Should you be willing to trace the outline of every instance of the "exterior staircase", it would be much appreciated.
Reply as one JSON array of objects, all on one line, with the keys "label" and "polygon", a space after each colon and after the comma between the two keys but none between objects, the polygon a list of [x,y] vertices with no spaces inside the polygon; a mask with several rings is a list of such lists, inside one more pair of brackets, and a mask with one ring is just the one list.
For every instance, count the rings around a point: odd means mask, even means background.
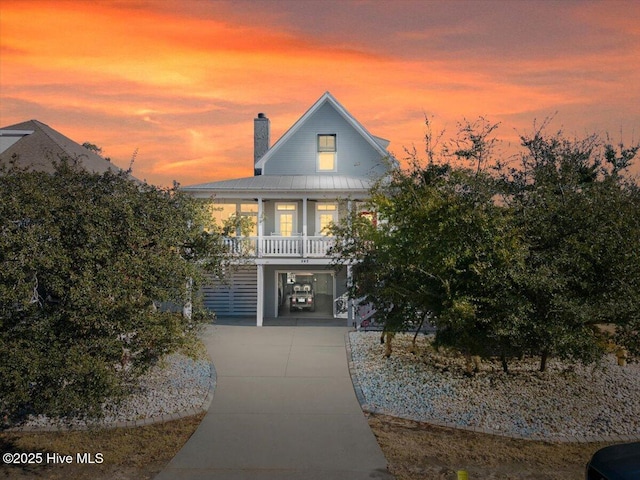
[{"label": "exterior staircase", "polygon": [[[369,328],[375,324],[375,318],[376,311],[372,303],[365,302],[365,297],[360,297],[360,298],[353,300],[354,310],[354,322],[357,329],[364,328]],[[336,317],[345,319],[348,318],[349,297],[346,293],[335,299],[336,307]]]}]

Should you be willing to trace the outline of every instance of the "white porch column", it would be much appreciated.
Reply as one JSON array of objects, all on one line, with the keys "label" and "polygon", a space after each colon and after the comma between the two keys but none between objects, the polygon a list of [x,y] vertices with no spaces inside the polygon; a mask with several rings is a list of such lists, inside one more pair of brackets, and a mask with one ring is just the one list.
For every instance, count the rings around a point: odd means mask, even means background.
[{"label": "white porch column", "polygon": [[307,236],[308,232],[307,227],[307,199],[306,195],[303,199],[303,204],[302,208],[303,212],[302,239],[302,250],[303,256],[305,259],[308,255],[306,246],[307,244]]},{"label": "white porch column", "polygon": [[[347,305],[347,313],[348,311],[347,320],[347,326],[352,326],[356,321],[354,300],[349,297]],[[348,264],[347,269],[347,287],[350,289],[353,283],[352,270],[352,266]],[[351,219],[353,204],[352,200],[348,200],[347,205],[347,218]]]},{"label": "white porch column", "polygon": [[[355,316],[354,313],[354,303],[352,299],[348,297],[347,310],[347,326],[351,327],[353,325]],[[347,269],[347,287],[349,290],[352,285],[352,266],[348,264]]]},{"label": "white porch column", "polygon": [[262,257],[263,247],[264,222],[263,204],[262,197],[258,197],[257,201],[258,203],[258,236],[256,248],[257,250],[257,257]]},{"label": "white porch column", "polygon": [[256,325],[259,327],[263,326],[264,304],[264,266],[261,264],[257,264],[257,300]]}]

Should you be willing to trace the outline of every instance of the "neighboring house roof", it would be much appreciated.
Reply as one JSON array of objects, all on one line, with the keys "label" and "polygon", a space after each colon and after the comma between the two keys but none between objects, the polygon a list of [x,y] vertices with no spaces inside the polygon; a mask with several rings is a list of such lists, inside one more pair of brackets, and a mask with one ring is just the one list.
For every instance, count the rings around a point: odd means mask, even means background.
[{"label": "neighboring house roof", "polygon": [[6,127],[0,128],[0,162],[7,164],[15,160],[16,164],[21,167],[50,173],[54,172],[53,162],[65,158],[78,161],[81,166],[91,173],[103,173],[109,170],[116,172],[122,170],[109,161],[65,136],[47,125],[36,120],[31,120]]},{"label": "neighboring house roof", "polygon": [[255,165],[255,169],[263,169],[266,162],[277,153],[280,147],[284,144],[315,114],[324,104],[329,103],[375,150],[383,157],[390,156],[386,149],[390,141],[372,135],[360,122],[358,122],[327,90],[309,109],[265,154]]},{"label": "neighboring house roof", "polygon": [[205,194],[210,195],[213,190],[217,197],[223,198],[229,196],[233,197],[244,196],[257,196],[268,197],[271,192],[276,198],[288,193],[302,193],[306,195],[313,194],[321,197],[325,194],[351,196],[367,193],[372,185],[372,181],[365,178],[335,175],[331,176],[321,175],[261,175],[255,176],[207,183],[183,187],[180,189],[195,194]]}]

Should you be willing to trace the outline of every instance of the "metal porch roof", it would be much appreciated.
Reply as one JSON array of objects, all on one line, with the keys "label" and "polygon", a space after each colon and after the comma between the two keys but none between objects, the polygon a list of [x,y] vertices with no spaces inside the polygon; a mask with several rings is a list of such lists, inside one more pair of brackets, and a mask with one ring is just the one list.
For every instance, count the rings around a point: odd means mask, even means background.
[{"label": "metal porch roof", "polygon": [[373,180],[366,178],[332,175],[261,175],[257,176],[226,180],[181,187],[186,192],[234,193],[263,192],[276,193],[307,192],[325,193],[334,192],[351,192],[366,193],[372,185]]}]

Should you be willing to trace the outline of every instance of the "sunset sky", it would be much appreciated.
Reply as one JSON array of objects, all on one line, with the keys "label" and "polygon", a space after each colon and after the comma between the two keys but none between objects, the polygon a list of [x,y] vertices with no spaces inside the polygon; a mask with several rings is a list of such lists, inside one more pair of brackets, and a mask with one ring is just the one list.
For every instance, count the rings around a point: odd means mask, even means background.
[{"label": "sunset sky", "polygon": [[273,143],[326,91],[330,91],[372,134],[391,140],[390,150],[400,159],[404,147],[422,148],[425,114],[432,116],[435,127],[454,133],[457,121],[483,116],[501,124],[498,135],[511,142],[554,113],[551,131],[562,128],[570,137],[609,132],[614,141],[640,141],[640,1],[375,1],[311,1],[112,0],[41,1],[21,0],[0,4],[0,127],[36,118],[78,142],[96,143],[113,162],[126,168],[134,150],[138,149],[133,175],[159,185],[170,185],[174,179],[184,185],[253,175],[253,117],[262,111],[271,119]]}]

